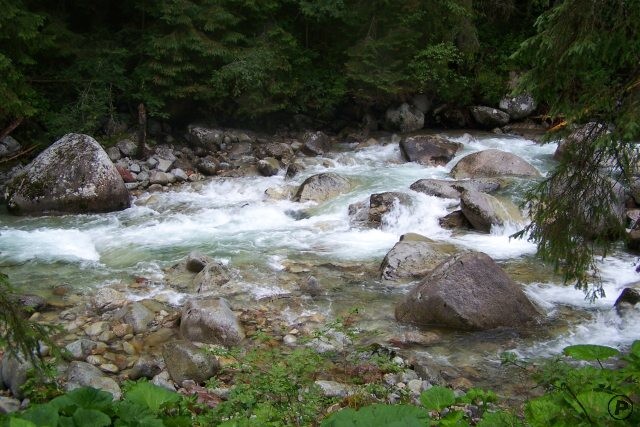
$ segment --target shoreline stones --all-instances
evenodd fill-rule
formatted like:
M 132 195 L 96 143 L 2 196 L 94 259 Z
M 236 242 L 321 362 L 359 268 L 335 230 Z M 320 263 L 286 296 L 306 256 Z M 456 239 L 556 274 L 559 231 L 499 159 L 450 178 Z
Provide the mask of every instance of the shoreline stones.
M 412 233 L 402 235 L 399 241 L 394 246 L 385 256 L 380 267 L 380 275 L 382 279 L 389 280 L 395 280 L 413 278 L 424 276 L 449 256 L 449 255 L 438 248 L 435 242 L 421 235 Z
M 204 299 L 192 299 L 187 301 L 183 306 L 182 315 L 180 326 L 180 332 L 183 338 L 193 341 L 206 343 L 219 344 L 225 346 L 231 346 L 238 345 L 245 337 L 244 331 L 237 318 L 229 306 L 228 302 L 223 298 L 208 298 Z

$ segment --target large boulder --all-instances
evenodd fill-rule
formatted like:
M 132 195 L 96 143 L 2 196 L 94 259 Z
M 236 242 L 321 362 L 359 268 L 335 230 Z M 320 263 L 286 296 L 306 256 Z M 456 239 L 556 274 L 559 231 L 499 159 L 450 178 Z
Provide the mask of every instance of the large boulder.
M 409 195 L 399 192 L 386 192 L 382 193 L 378 193 L 370 195 L 368 217 L 369 226 L 376 228 L 382 226 L 383 216 L 393 210 L 401 206 L 407 207 L 412 205 L 412 201 Z
M 397 108 L 389 108 L 386 112 L 385 116 L 387 127 L 394 130 L 398 130 L 402 132 L 409 132 L 421 129 L 423 128 L 425 119 L 424 114 L 420 109 L 407 103 L 403 103 Z
M 189 341 L 174 341 L 164 345 L 162 355 L 167 369 L 172 379 L 176 384 L 181 385 L 184 380 L 191 380 L 197 383 L 202 383 L 213 376 L 219 371 L 220 367 L 218 360 L 212 355 L 197 347 Z
M 478 252 L 466 252 L 451 257 L 440 264 L 426 276 L 422 282 L 410 291 L 403 301 L 396 306 L 395 315 L 398 321 L 426 326 L 438 326 L 466 330 L 485 330 L 500 327 L 522 327 L 535 320 L 539 314 L 537 310 L 521 289 L 488 255 Z
M 457 179 L 468 178 L 493 177 L 505 177 L 509 176 L 518 177 L 527 177 L 536 178 L 541 176 L 538 170 L 526 161 L 514 154 L 494 149 L 489 149 L 482 151 L 470 154 L 461 159 L 454 167 L 451 172 L 452 176 Z
M 554 154 L 554 159 L 559 160 L 572 150 L 576 149 L 582 144 L 591 144 L 600 136 L 608 132 L 608 128 L 604 124 L 596 122 L 589 122 L 576 129 L 559 143 Z
M 403 157 L 408 161 L 415 162 L 427 166 L 431 166 L 446 165 L 455 155 L 458 150 L 462 148 L 462 144 L 457 142 L 453 142 L 441 137 L 433 135 L 421 135 L 403 138 L 400 143 L 400 147 Z
M 278 174 L 280 167 L 279 161 L 275 158 L 271 157 L 268 157 L 258 161 L 257 166 L 258 170 L 262 176 L 268 177 L 273 176 Z
M 244 339 L 245 335 L 243 329 L 236 316 L 230 308 L 226 300 L 222 298 L 208 298 L 206 299 L 192 299 L 186 302 L 183 308 L 180 327 L 180 331 L 183 338 L 198 342 L 219 344 L 226 346 L 233 346 L 238 344 Z
M 131 325 L 136 334 L 144 332 L 148 329 L 149 324 L 155 319 L 155 313 L 140 302 L 132 302 L 124 307 L 120 312 L 117 317 L 122 319 L 127 324 Z
M 470 107 L 470 111 L 475 121 L 480 125 L 488 129 L 505 126 L 510 122 L 510 115 L 498 109 L 484 106 L 474 106 Z
M 316 132 L 308 132 L 303 135 L 303 144 L 301 150 L 304 154 L 311 156 L 321 155 L 330 150 L 329 139 L 327 135 L 320 131 Z
M 401 236 L 399 241 L 394 246 L 386 255 L 381 264 L 380 269 L 381 279 L 394 280 L 421 277 L 425 275 L 447 258 L 450 256 L 444 251 L 433 241 L 424 236 L 418 234 L 411 233 Z
M 523 219 L 518 209 L 514 204 L 507 200 L 501 200 L 491 195 L 475 191 L 465 191 L 462 195 L 460 202 L 460 206 L 464 215 L 476 230 L 486 232 L 490 232 L 492 225 L 503 226 L 512 223 L 522 223 Z
M 8 157 L 17 152 L 20 151 L 21 147 L 20 143 L 10 136 L 6 136 L 0 140 L 0 158 Z
M 495 179 L 454 180 L 426 179 L 422 179 L 413 183 L 410 187 L 411 190 L 428 195 L 442 198 L 459 199 L 464 191 L 471 190 L 489 193 L 496 191 L 502 186 L 499 181 Z
M 303 202 L 309 201 L 322 202 L 338 195 L 349 191 L 350 187 L 350 183 L 346 178 L 334 173 L 320 173 L 312 176 L 306 179 L 300 186 L 294 197 L 294 201 Z
M 517 120 L 522 119 L 532 114 L 536 110 L 537 105 L 533 97 L 529 94 L 521 94 L 514 97 L 504 97 L 499 103 L 499 107 L 509 115 L 512 119 Z
M 640 302 L 640 290 L 636 288 L 630 287 L 625 287 L 616 300 L 614 306 L 619 313 L 626 309 L 632 308 Z
M 5 354 L 1 362 L 0 373 L 3 383 L 2 390 L 5 387 L 9 389 L 15 397 L 22 398 L 24 394 L 21 387 L 27 382 L 28 373 L 33 367 L 30 361 L 26 360 L 23 356 L 17 355 Z
M 192 125 L 188 127 L 188 140 L 195 146 L 204 148 L 208 150 L 214 151 L 219 149 L 220 145 L 223 142 L 224 134 L 223 130 L 209 128 L 200 126 L 194 126 Z
M 98 142 L 89 136 L 80 134 L 67 134 L 44 151 L 26 167 L 25 171 L 13 179 L 6 188 L 7 209 L 14 214 L 57 214 L 103 212 L 122 210 L 130 206 L 129 193 L 118 171 Z
M 88 363 L 80 361 L 72 361 L 69 365 L 67 372 L 67 379 L 66 390 L 69 391 L 82 387 L 90 387 L 108 392 L 112 394 L 114 400 L 119 400 L 122 393 L 120 387 L 114 379 L 108 377 L 98 368 Z

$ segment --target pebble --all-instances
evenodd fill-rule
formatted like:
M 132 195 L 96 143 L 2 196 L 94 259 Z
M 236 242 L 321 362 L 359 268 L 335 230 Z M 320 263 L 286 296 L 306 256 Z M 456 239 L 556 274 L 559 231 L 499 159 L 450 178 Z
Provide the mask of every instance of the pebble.
M 123 350 L 126 354 L 131 355 L 132 355 L 136 354 L 136 350 L 134 346 L 129 343 L 129 342 L 126 341 L 122 343 Z
M 91 355 L 86 358 L 86 362 L 96 366 L 99 365 L 106 364 L 107 360 L 103 357 L 99 355 Z
M 410 391 L 414 394 L 417 395 L 421 393 L 423 384 L 423 381 L 419 379 L 413 379 L 409 381 L 408 380 L 407 386 Z
M 113 332 L 116 337 L 122 338 L 129 334 L 132 334 L 133 330 L 133 328 L 131 325 L 123 323 L 119 323 L 121 324 L 114 325 L 112 329 Z
M 115 374 L 119 372 L 120 370 L 116 365 L 112 364 L 102 364 L 98 367 L 103 371 L 109 373 Z
M 106 331 L 110 328 L 107 322 L 101 321 L 89 325 L 84 328 L 85 333 L 90 336 L 97 336 Z
M 294 335 L 288 334 L 283 337 L 283 341 L 285 345 L 291 346 L 296 344 L 297 340 L 297 339 Z
M 77 315 L 74 313 L 69 309 L 61 312 L 60 311 L 59 318 L 62 320 L 68 321 L 72 321 L 76 320 Z
M 394 363 L 400 366 L 404 366 L 405 362 L 404 361 L 401 357 L 397 356 L 392 359 L 393 364 Z

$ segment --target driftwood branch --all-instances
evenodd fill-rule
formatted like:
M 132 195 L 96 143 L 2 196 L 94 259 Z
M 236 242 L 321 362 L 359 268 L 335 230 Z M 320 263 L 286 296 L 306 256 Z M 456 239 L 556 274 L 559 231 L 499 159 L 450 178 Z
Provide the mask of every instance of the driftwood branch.
M 24 119 L 23 117 L 20 117 L 15 119 L 6 127 L 0 133 L 0 140 L 4 139 L 7 136 L 12 132 L 22 123 Z

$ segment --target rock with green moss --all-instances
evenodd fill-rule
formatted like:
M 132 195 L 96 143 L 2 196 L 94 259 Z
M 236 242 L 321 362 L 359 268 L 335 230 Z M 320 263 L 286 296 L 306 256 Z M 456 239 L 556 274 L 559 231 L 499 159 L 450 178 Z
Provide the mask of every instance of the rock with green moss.
M 129 192 L 116 168 L 98 142 L 90 136 L 79 134 L 67 134 L 44 151 L 30 164 L 26 167 L 24 172 L 13 179 L 7 187 L 5 196 L 9 212 L 19 215 L 34 215 L 106 212 L 121 210 L 130 207 Z

